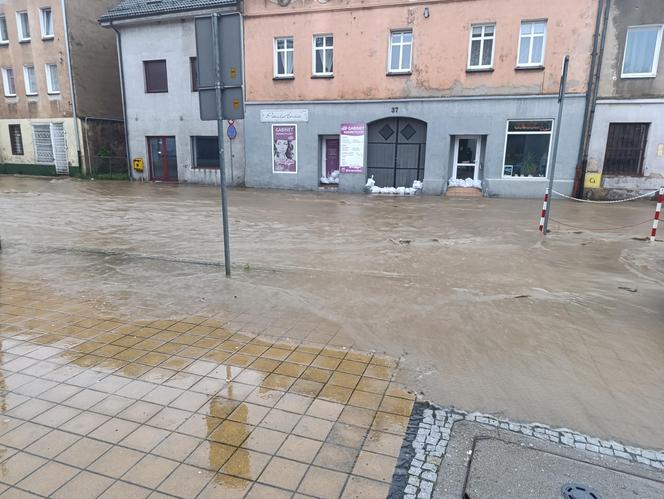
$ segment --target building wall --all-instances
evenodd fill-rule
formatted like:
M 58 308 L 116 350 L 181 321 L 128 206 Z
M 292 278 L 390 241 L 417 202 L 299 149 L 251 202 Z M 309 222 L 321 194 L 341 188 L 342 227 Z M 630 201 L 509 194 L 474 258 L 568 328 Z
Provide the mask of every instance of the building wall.
M 76 96 L 77 112 L 80 117 L 101 117 L 122 119 L 122 101 L 115 33 L 111 30 L 102 28 L 96 21 L 108 8 L 117 4 L 117 0 L 66 0 L 67 18 L 69 26 L 69 39 L 72 62 L 72 69 Z
M 314 1 L 294 2 L 286 8 L 263 0 L 246 0 L 245 5 L 245 41 L 247 101 L 276 101 L 342 99 L 368 99 L 476 95 L 557 94 L 562 60 L 565 54 L 572 54 L 568 87 L 570 92 L 585 92 L 598 0 L 561 0 L 557 2 L 542 2 L 538 0 L 470 0 L 427 2 L 332 0 L 323 4 Z M 547 19 L 547 37 L 543 69 L 516 70 L 520 21 Z M 493 72 L 467 72 L 470 24 L 483 22 L 496 22 L 496 43 Z M 412 28 L 414 38 L 412 75 L 386 76 L 389 32 L 399 28 Z M 312 78 L 312 35 L 325 33 L 334 34 L 334 79 Z M 294 36 L 294 80 L 273 80 L 273 41 L 276 36 Z M 428 9 L 429 17 L 424 17 L 424 8 Z
M 366 101 L 353 103 L 350 107 L 347 102 L 279 104 L 272 105 L 252 104 L 247 106 L 246 127 L 246 185 L 254 187 L 271 187 L 295 189 L 318 189 L 321 173 L 319 136 L 338 134 L 342 123 L 370 122 L 394 115 L 391 108 L 398 107 L 398 116 L 417 118 L 428 123 L 424 178 L 424 193 L 436 195 L 443 193 L 452 172 L 452 151 L 454 135 L 480 135 L 486 137 L 482 177 L 485 193 L 490 196 L 523 197 L 538 197 L 544 194 L 547 178 L 502 178 L 507 119 L 555 119 L 557 115 L 557 98 L 551 97 L 466 98 L 423 100 L 397 100 L 370 102 Z M 272 173 L 272 150 L 271 123 L 260 122 L 260 111 L 266 109 L 308 109 L 309 121 L 297 123 L 298 174 Z M 556 190 L 569 194 L 572 188 L 580 138 L 584 103 L 583 96 L 570 96 L 566 104 L 561 133 L 556 174 Z M 341 191 L 361 192 L 366 180 L 366 167 L 363 174 L 341 174 L 339 187 Z
M 659 59 L 659 70 L 657 76 L 653 78 L 621 78 L 623 59 L 627 30 L 631 26 L 655 24 L 664 24 L 664 5 L 662 0 L 612 0 L 610 12 L 610 21 L 607 27 L 606 42 L 603 58 L 598 98 L 664 98 L 664 50 L 660 50 Z
M 586 196 L 615 198 L 656 189 L 664 185 L 664 49 L 660 49 L 657 76 L 645 78 L 621 78 L 622 66 L 628 28 L 632 26 L 664 24 L 664 6 L 661 0 L 612 0 L 607 28 L 605 48 L 602 61 L 597 104 L 589 143 L 587 172 L 602 174 L 600 188 L 586 189 Z M 650 123 L 643 159 L 643 176 L 611 175 L 603 174 L 603 169 L 610 123 Z
M 5 13 L 10 41 L 8 45 L 0 45 L 0 67 L 13 67 L 17 97 L 4 97 L 4 90 L 0 96 L 0 117 L 5 118 L 22 119 L 63 118 L 72 116 L 72 100 L 68 77 L 67 55 L 65 48 L 63 21 L 59 0 L 46 0 L 42 2 L 27 0 L 8 0 L 0 4 L 0 13 Z M 42 40 L 39 15 L 39 8 L 52 7 L 55 38 L 51 40 Z M 16 11 L 28 10 L 31 38 L 31 42 L 19 43 L 16 19 Z M 60 93 L 56 95 L 48 95 L 45 68 L 46 63 L 58 65 L 58 74 Z M 24 65 L 34 65 L 38 89 L 38 96 L 26 96 L 23 69 Z
M 146 167 L 143 174 L 134 173 L 135 178 L 150 179 L 146 136 L 176 136 L 179 181 L 213 184 L 219 184 L 219 169 L 202 169 L 192 168 L 191 136 L 217 136 L 217 125 L 215 121 L 200 121 L 198 93 L 191 91 L 190 57 L 196 56 L 194 23 L 192 17 L 145 24 L 133 24 L 121 26 L 127 112 L 127 124 L 129 135 L 129 148 L 132 158 L 142 157 Z M 228 139 L 225 140 L 225 159 L 227 180 L 231 183 L 231 167 L 233 184 L 243 183 L 244 149 L 243 145 L 244 129 L 242 121 L 238 120 L 235 124 L 238 130 L 238 138 L 234 141 L 232 158 Z M 165 59 L 167 63 L 168 93 L 145 93 L 143 61 Z

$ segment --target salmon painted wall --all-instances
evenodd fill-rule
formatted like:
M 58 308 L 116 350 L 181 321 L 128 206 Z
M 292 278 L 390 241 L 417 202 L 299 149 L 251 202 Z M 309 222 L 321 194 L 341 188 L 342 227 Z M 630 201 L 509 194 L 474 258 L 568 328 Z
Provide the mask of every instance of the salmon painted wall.
M 598 0 L 559 0 L 552 2 L 537 0 L 441 0 L 437 2 L 401 2 L 393 0 L 366 3 L 361 0 L 332 0 L 323 4 L 315 0 L 297 0 L 285 8 L 267 0 L 245 0 L 245 60 L 248 101 L 278 101 L 352 99 L 368 99 L 476 95 L 557 94 L 563 56 L 570 53 L 571 59 L 568 87 L 569 92 L 585 93 L 586 88 Z M 547 36 L 543 69 L 515 70 L 521 20 L 547 20 Z M 496 42 L 493 72 L 467 72 L 470 25 L 496 22 Z M 412 75 L 386 76 L 390 29 L 412 28 L 414 37 Z M 334 34 L 334 79 L 312 78 L 312 40 L 313 34 Z M 273 39 L 282 36 L 294 36 L 294 80 L 273 80 Z M 424 8 L 428 8 L 429 18 L 424 17 Z

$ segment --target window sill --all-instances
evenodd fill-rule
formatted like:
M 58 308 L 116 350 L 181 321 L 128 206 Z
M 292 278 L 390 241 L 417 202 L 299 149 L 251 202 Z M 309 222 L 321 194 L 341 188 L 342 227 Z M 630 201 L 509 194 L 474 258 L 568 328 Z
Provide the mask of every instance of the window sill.
M 518 65 L 515 67 L 515 71 L 541 71 L 545 69 L 545 65 L 525 66 L 518 66 Z
M 19 40 L 19 44 L 27 44 L 31 42 L 31 39 L 27 39 L 23 40 Z
M 635 79 L 652 78 L 656 78 L 657 74 L 621 74 L 620 78 L 623 79 Z
M 275 76 L 273 77 L 273 81 L 287 81 L 294 80 L 296 76 L 292 75 L 288 75 L 290 76 Z
M 9 95 L 5 95 L 4 97 L 9 100 L 16 101 L 17 99 L 17 94 L 11 94 Z
M 0 41 L 0 46 L 7 46 L 9 45 L 9 41 Z
M 386 74 L 386 76 L 408 76 L 412 75 L 412 71 L 388 71 Z
M 315 74 L 311 75 L 312 80 L 313 79 L 330 79 L 334 78 L 334 75 L 332 74 Z
M 47 41 L 54 40 L 54 35 L 50 35 L 46 36 L 42 36 L 42 41 Z
M 37 93 L 26 93 L 26 97 L 38 97 L 39 94 Z
M 549 177 L 539 177 L 509 176 L 504 176 L 503 175 L 502 180 L 507 180 L 528 181 L 547 181 Z
M 168 90 L 154 90 L 150 91 L 146 90 L 145 94 L 159 94 L 168 93 Z
M 494 72 L 494 68 L 493 67 L 481 68 L 469 67 L 466 69 L 466 73 L 487 73 Z
M 192 165 L 191 168 L 193 170 L 210 170 L 219 171 L 219 166 L 214 166 L 216 167 L 210 166 L 196 166 Z

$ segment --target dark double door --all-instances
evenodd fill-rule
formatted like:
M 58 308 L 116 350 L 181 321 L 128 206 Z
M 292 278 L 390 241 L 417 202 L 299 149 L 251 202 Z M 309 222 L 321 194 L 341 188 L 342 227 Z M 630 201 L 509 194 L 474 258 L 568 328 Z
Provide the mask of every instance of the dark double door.
M 399 117 L 382 119 L 369 124 L 368 129 L 368 148 L 367 165 L 368 177 L 373 176 L 377 186 L 384 187 L 411 187 L 415 180 L 423 180 L 425 156 L 427 126 L 425 122 L 416 119 Z

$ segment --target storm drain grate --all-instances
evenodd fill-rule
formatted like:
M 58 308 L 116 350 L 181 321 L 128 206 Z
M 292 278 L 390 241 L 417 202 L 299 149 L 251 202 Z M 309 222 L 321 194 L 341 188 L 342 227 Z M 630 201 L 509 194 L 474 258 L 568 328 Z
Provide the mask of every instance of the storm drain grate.
M 569 484 L 565 484 L 562 488 L 562 494 L 565 499 L 602 499 L 598 492 L 587 486 L 578 484 L 571 483 Z

